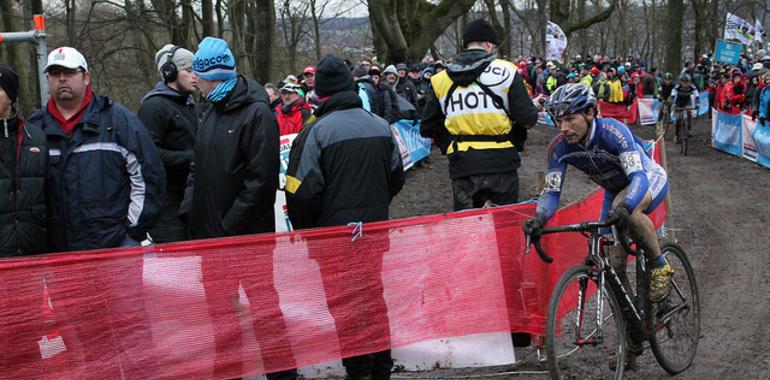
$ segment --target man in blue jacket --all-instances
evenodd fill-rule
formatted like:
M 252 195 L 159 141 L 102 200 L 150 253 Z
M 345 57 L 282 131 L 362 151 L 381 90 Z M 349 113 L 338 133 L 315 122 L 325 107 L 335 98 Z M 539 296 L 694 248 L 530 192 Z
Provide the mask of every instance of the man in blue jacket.
M 62 47 L 51 52 L 45 69 L 51 96 L 46 107 L 33 113 L 29 120 L 30 125 L 41 126 L 47 137 L 50 159 L 50 171 L 48 179 L 49 235 L 50 251 L 56 252 L 131 246 L 136 246 L 147 237 L 147 232 L 155 223 L 162 207 L 165 190 L 165 174 L 161 160 L 149 134 L 139 119 L 123 106 L 104 96 L 94 94 L 90 87 L 91 76 L 84 56 L 74 48 Z
M 93 93 L 90 87 L 91 76 L 85 57 L 73 47 L 60 47 L 49 54 L 45 70 L 51 97 L 46 107 L 33 113 L 27 122 L 34 127 L 42 129 L 46 136 L 49 155 L 49 171 L 46 182 L 49 251 L 55 252 L 139 246 L 158 218 L 165 192 L 165 173 L 158 153 L 147 130 L 129 110 L 105 97 Z M 127 255 L 92 263 L 93 273 L 88 284 L 73 283 L 67 267 L 53 268 L 47 282 L 56 314 L 66 325 L 64 337 L 68 350 L 82 353 L 83 365 L 94 378 L 155 378 L 157 370 L 148 318 L 143 302 L 142 255 Z M 93 325 L 98 319 L 103 325 Z

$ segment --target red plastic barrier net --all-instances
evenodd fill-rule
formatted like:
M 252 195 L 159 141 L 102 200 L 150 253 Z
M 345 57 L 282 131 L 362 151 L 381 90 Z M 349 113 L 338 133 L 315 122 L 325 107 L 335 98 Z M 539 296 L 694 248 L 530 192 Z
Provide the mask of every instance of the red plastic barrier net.
M 615 104 L 607 102 L 603 100 L 599 100 L 600 117 L 613 118 L 627 124 L 635 124 L 639 117 L 638 106 L 638 99 L 635 98 L 631 105 L 627 106 L 624 104 Z
M 555 262 L 547 266 L 534 254 L 525 257 L 521 223 L 534 213 L 534 203 L 400 220 L 363 225 L 363 234 L 353 240 L 352 227 L 340 227 L 273 235 L 262 235 L 178 243 L 145 248 L 96 251 L 0 261 L 0 372 L 4 379 L 54 378 L 58 379 L 231 378 L 309 365 L 432 339 L 490 332 L 517 331 L 543 335 L 548 295 L 562 272 L 583 259 L 587 248 L 585 238 L 576 233 L 545 236 L 544 248 L 555 257 Z M 598 219 L 602 194 L 597 192 L 557 213 L 549 226 Z M 661 206 L 652 217 L 659 226 L 666 214 Z

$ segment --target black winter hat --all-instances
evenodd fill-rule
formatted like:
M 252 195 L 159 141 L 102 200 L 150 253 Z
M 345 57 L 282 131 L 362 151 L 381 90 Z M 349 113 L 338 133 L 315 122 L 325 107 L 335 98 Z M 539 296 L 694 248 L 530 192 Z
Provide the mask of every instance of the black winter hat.
M 478 19 L 469 23 L 466 28 L 463 35 L 463 42 L 466 47 L 469 42 L 490 42 L 496 45 L 498 44 L 498 37 L 494 27 L 486 21 L 482 19 Z
M 319 62 L 316 66 L 316 73 L 314 90 L 319 97 L 325 97 L 341 91 L 351 90 L 355 87 L 351 71 L 344 61 L 332 54 L 326 54 Z
M 16 103 L 18 95 L 19 87 L 19 81 L 18 74 L 9 66 L 4 64 L 0 64 L 0 86 L 10 99 L 12 103 Z

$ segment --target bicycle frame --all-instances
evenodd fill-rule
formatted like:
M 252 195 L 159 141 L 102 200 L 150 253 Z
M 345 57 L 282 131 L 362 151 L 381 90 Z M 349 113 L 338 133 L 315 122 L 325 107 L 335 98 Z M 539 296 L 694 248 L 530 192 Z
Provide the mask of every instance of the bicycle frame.
M 646 313 L 650 311 L 646 293 L 646 285 L 649 279 L 645 263 L 644 256 L 640 250 L 633 249 L 618 232 L 613 223 L 601 222 L 590 222 L 550 228 L 542 230 L 542 234 L 565 232 L 579 232 L 588 238 L 589 251 L 584 263 L 595 270 L 599 285 L 599 291 L 605 291 L 605 282 L 609 276 L 609 284 L 618 301 L 625 320 L 628 324 L 632 339 L 640 343 L 646 340 L 648 328 L 645 324 Z M 618 244 L 619 241 L 625 252 L 636 257 L 637 285 L 636 294 L 637 302 L 633 300 L 630 292 L 622 282 L 620 277 L 611 264 L 608 257 L 602 250 L 603 246 Z M 597 323 L 596 340 L 590 339 L 594 332 L 585 337 L 579 336 L 581 330 L 583 317 L 582 312 L 587 295 L 584 291 L 585 284 L 581 284 L 581 288 L 578 295 L 581 311 L 577 316 L 577 328 L 576 345 L 597 344 L 602 342 L 603 334 L 602 327 L 603 323 L 604 297 L 599 297 L 597 301 Z M 551 258 L 545 254 L 538 240 L 532 241 L 527 235 L 527 248 L 525 254 L 529 253 L 530 242 L 535 245 L 536 250 L 543 260 L 547 262 L 552 262 Z M 614 243 L 599 234 L 599 228 L 612 227 Z

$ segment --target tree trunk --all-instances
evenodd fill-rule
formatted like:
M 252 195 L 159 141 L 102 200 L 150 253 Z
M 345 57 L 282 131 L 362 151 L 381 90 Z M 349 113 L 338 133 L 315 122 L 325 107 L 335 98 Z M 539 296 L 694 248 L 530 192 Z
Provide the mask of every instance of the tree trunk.
M 202 37 L 209 36 L 214 36 L 214 29 L 213 8 L 213 4 L 211 0 L 201 0 L 202 32 Z
M 254 78 L 259 82 L 263 84 L 271 80 L 274 45 L 275 23 L 276 19 L 274 1 L 272 0 L 255 0 L 253 6 L 254 22 L 249 24 L 253 25 L 253 32 L 256 37 L 253 46 L 253 58 L 252 70 Z
M 546 51 L 546 36 L 545 36 L 547 28 L 546 27 L 548 19 L 548 14 L 546 13 L 547 3 L 548 0 L 536 0 L 537 6 L 538 24 L 539 48 L 539 54 L 544 55 Z
M 386 48 L 386 56 L 382 57 L 382 62 L 417 62 L 423 57 L 433 43 L 444 31 L 453 22 L 469 10 L 476 0 L 442 0 L 437 4 L 433 4 L 425 0 L 403 1 L 393 0 L 369 0 L 367 5 L 377 33 L 382 39 Z
M 578 43 L 580 54 L 585 57 L 588 53 L 588 32 L 587 28 L 586 28 L 579 31 L 578 36 Z M 587 0 L 577 0 L 577 10 L 578 20 L 584 20 L 586 17 L 586 4 Z
M 512 37 L 512 27 L 510 11 L 511 3 L 510 5 L 510 0 L 499 0 L 502 11 L 503 19 L 503 27 L 506 45 L 502 47 L 505 51 L 505 55 L 511 56 L 512 52 L 512 44 L 513 46 Z
M 134 45 L 137 49 L 133 50 L 135 63 L 144 75 L 141 76 L 146 87 L 152 87 L 156 80 L 158 80 L 159 76 L 154 60 L 154 55 L 157 48 L 152 40 L 145 38 L 145 34 L 140 32 L 142 15 L 146 13 L 145 10 L 143 0 L 125 0 L 126 20 L 134 40 Z
M 179 26 L 179 34 L 180 38 L 179 45 L 188 49 L 190 45 L 190 40 L 191 33 L 195 28 L 194 12 L 193 5 L 191 0 L 181 0 L 182 12 L 182 17 L 181 22 Z
M 313 38 L 314 42 L 315 62 L 320 61 L 321 57 L 322 50 L 321 48 L 322 44 L 321 40 L 320 23 L 322 15 L 318 13 L 317 4 L 317 0 L 310 0 L 309 2 L 312 22 L 313 22 Z
M 667 11 L 667 16 L 665 22 L 665 34 L 664 43 L 666 48 L 665 53 L 665 66 L 667 71 L 677 74 L 681 66 L 682 36 L 682 27 L 684 12 L 684 0 L 668 0 Z
M 497 16 L 496 5 L 494 0 L 484 0 L 492 25 L 497 33 L 499 42 L 498 49 L 499 54 L 504 57 L 510 58 L 511 49 L 510 48 L 510 37 L 509 28 L 507 31 L 500 22 Z
M 220 38 L 224 36 L 224 7 L 221 0 L 217 0 L 216 3 L 215 10 L 217 18 L 217 34 L 216 36 Z

